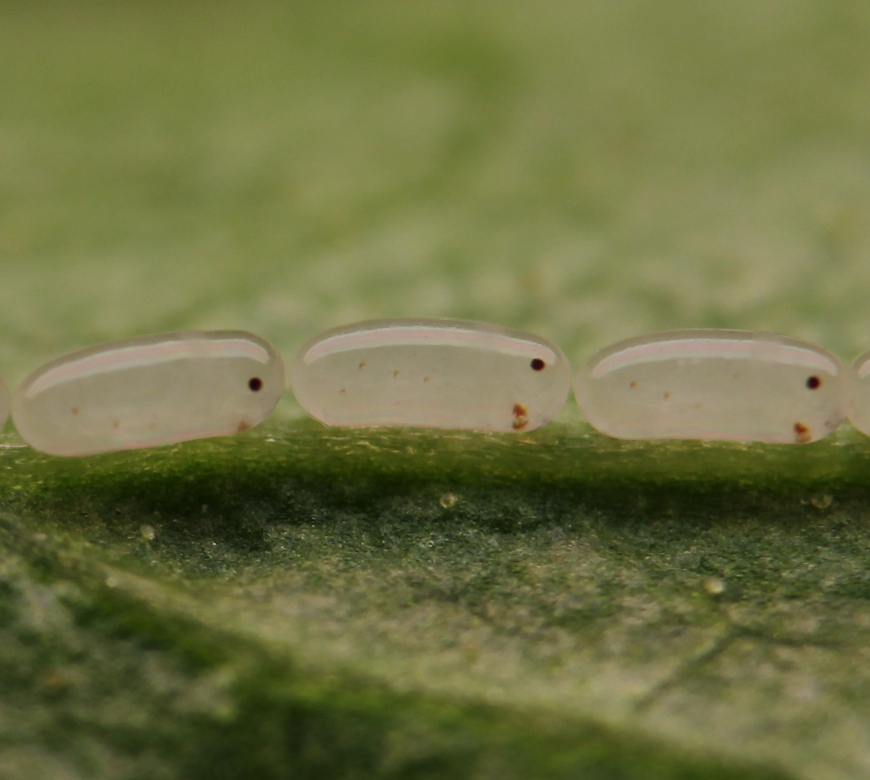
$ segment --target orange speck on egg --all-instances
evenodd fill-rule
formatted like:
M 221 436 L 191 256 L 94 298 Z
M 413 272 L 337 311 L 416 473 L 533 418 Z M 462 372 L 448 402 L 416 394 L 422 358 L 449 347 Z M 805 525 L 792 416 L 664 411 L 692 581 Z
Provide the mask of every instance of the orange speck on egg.
M 796 422 L 794 426 L 795 437 L 795 441 L 800 444 L 809 443 L 812 439 L 812 435 L 809 428 L 802 423 Z
M 512 424 L 513 430 L 521 430 L 528 426 L 528 410 L 521 403 L 516 403 L 512 410 L 514 419 Z

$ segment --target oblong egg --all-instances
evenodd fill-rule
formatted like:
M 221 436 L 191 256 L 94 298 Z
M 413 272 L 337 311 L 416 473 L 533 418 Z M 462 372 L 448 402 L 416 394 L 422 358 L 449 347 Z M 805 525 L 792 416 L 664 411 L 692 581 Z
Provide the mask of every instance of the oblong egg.
M 13 419 L 22 438 L 35 449 L 55 455 L 73 456 L 154 446 L 245 431 L 266 419 L 285 389 L 283 360 L 265 340 L 242 331 L 185 331 L 123 340 L 79 351 L 52 361 L 34 372 L 13 395 Z
M 618 343 L 595 354 L 576 375 L 574 386 L 576 399 L 587 420 L 602 433 L 622 439 L 713 439 L 786 443 L 808 443 L 829 435 L 845 417 L 848 407 L 848 386 L 845 369 L 835 356 L 820 348 L 799 340 L 768 333 L 698 329 L 651 334 Z
M 849 419 L 856 428 L 866 435 L 870 435 L 870 350 L 856 357 L 850 365 L 847 373 L 849 378 L 850 392 L 850 398 Z
M 289 366 L 290 384 L 299 402 L 313 417 L 329 425 L 357 427 L 378 426 L 406 426 L 471 429 L 511 432 L 530 431 L 550 421 L 562 409 L 570 389 L 571 375 L 567 359 L 558 347 L 542 338 L 487 323 L 436 319 L 401 319 L 362 322 L 330 330 L 306 341 Z
M 0 431 L 1 433 L 11 413 L 12 401 L 11 393 L 7 384 L 4 379 L 0 376 Z

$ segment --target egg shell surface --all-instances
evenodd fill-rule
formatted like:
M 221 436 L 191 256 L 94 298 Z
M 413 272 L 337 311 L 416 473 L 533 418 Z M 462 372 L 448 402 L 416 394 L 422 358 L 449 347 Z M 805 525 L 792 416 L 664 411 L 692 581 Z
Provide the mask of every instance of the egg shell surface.
M 185 331 L 118 341 L 76 352 L 52 361 L 32 374 L 13 396 L 13 417 L 21 437 L 34 448 L 54 455 L 71 456 L 155 446 L 200 438 L 228 435 L 246 430 L 265 420 L 285 389 L 283 360 L 267 342 L 250 333 L 238 331 Z
M 4 379 L 0 376 L 0 432 L 3 429 L 11 413 L 12 403 L 12 397 L 8 386 Z
M 828 436 L 847 415 L 849 390 L 845 369 L 835 356 L 820 348 L 799 340 L 768 333 L 702 329 L 658 333 L 627 340 L 603 349 L 589 360 L 578 373 L 574 382 L 575 396 L 584 415 L 595 428 L 609 436 L 626 439 L 709 439 L 787 443 L 808 443 Z
M 562 350 L 541 337 L 482 322 L 432 319 L 372 320 L 337 328 L 318 335 L 303 345 L 289 366 L 290 384 L 300 404 L 315 418 L 329 425 L 356 427 L 381 426 L 409 426 L 511 432 L 530 431 L 550 421 L 562 409 L 570 389 L 571 370 Z
M 870 350 L 856 357 L 848 368 L 848 372 L 850 394 L 849 419 L 856 428 L 866 435 L 870 435 Z

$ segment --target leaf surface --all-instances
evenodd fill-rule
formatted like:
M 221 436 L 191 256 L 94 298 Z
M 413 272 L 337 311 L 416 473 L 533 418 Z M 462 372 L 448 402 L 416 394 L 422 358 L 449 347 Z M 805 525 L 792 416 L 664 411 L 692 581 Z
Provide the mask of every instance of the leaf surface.
M 289 393 L 267 425 L 237 437 L 69 460 L 36 454 L 8 427 L 0 451 L 0 777 L 119 778 L 856 778 L 870 766 L 870 534 L 870 440 L 847 426 L 824 441 L 802 447 L 610 440 L 588 429 L 571 402 L 557 422 L 530 434 L 330 429 L 305 419 Z M 513 2 L 413 7 L 387 1 L 298 7 L 268 2 L 41 6 L 0 8 L 0 361 L 13 385 L 51 356 L 103 340 L 183 328 L 246 328 L 268 337 L 289 360 L 303 339 L 323 328 L 371 316 L 450 316 L 494 321 L 542 333 L 560 343 L 576 366 L 609 341 L 657 329 L 704 326 L 770 330 L 811 339 L 847 358 L 870 346 L 867 138 L 870 117 L 870 15 L 863 3 L 550 4 L 540 9 Z

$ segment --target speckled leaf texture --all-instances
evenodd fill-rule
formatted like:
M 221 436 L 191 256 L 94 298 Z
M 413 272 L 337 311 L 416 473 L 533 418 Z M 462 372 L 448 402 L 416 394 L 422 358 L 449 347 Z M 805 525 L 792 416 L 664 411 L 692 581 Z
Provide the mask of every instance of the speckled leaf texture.
M 76 459 L 43 456 L 24 446 L 10 424 L 0 438 L 0 778 L 39 780 L 345 779 L 844 780 L 870 776 L 870 440 L 846 425 L 826 440 L 804 447 L 609 440 L 591 430 L 571 402 L 556 422 L 532 434 L 330 429 L 305 418 L 289 392 L 266 425 L 237 437 Z M 537 332 L 561 345 L 575 366 L 612 341 L 665 328 L 723 327 L 773 331 L 814 341 L 848 360 L 870 347 L 870 8 L 863 0 L 724 0 L 485 2 L 52 2 L 0 3 L 0 369 L 12 385 L 57 354 L 107 340 L 187 328 L 249 329 L 272 341 L 288 361 L 303 340 L 322 329 L 365 318 L 423 316 L 479 319 Z

